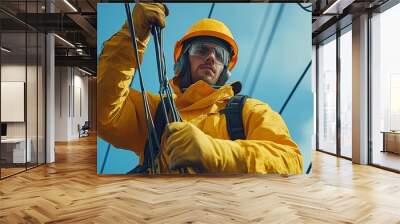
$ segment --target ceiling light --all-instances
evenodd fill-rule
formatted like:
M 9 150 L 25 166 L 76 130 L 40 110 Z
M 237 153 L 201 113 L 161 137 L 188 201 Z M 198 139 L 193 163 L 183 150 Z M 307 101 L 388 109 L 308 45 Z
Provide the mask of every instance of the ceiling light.
M 62 41 L 66 44 L 73 48 L 75 48 L 75 45 L 74 45 L 65 39 L 60 36 L 56 34 L 54 34 L 55 36 L 56 37 Z
M 64 1 L 74 12 L 78 12 L 78 10 L 69 2 L 67 1 L 69 0 L 64 0 Z
M 0 47 L 1 51 L 3 51 L 7 53 L 10 53 L 12 51 L 4 47 L 1 47 L 1 49 Z
M 76 51 L 78 55 L 83 55 L 84 54 L 83 49 L 79 48 L 77 48 Z
M 84 73 L 90 76 L 94 75 L 93 74 L 89 72 L 78 67 L 78 71 L 79 70 Z
M 342 14 L 344 9 L 346 8 L 354 2 L 356 0 L 337 0 L 327 8 L 322 14 L 326 15 L 327 14 Z

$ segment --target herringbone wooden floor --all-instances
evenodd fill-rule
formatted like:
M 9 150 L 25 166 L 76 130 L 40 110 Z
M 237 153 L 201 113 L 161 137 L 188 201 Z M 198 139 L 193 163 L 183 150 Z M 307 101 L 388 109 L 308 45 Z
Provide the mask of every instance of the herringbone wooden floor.
M 314 154 L 314 170 L 312 176 L 298 176 L 284 177 L 272 175 L 258 176 L 245 175 L 222 177 L 209 176 L 195 177 L 164 177 L 98 176 L 96 172 L 96 145 L 94 136 L 80 141 L 56 145 L 56 163 L 40 167 L 4 180 L 0 181 L 0 223 L 172 223 L 375 223 L 400 223 L 400 175 L 372 167 L 355 165 L 348 161 L 318 152 Z

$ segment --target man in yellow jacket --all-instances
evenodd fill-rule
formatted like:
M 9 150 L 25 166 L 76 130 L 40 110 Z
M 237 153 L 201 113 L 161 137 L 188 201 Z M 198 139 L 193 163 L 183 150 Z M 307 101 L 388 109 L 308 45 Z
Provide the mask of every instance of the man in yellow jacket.
M 175 68 L 175 77 L 170 81 L 174 94 L 175 102 L 183 121 L 168 124 L 163 134 L 162 149 L 163 159 L 162 172 L 183 167 L 192 167 L 196 172 L 215 173 L 264 173 L 299 174 L 303 172 L 303 160 L 299 148 L 291 138 L 283 119 L 266 104 L 250 97 L 244 104 L 242 115 L 245 139 L 231 140 L 228 134 L 225 115 L 221 112 L 234 94 L 233 86 L 225 84 L 237 61 L 238 47 L 229 29 L 220 21 L 213 19 L 203 19 L 194 24 L 176 44 L 174 52 Z M 141 92 L 128 88 L 136 67 L 128 26 L 126 22 L 121 29 L 104 43 L 103 51 L 99 59 L 98 72 L 98 135 L 116 147 L 132 150 L 143 160 L 146 141 L 148 136 Z M 166 8 L 161 4 L 136 4 L 132 14 L 137 37 L 139 59 L 140 63 L 150 38 L 150 28 L 153 23 L 165 27 Z M 151 114 L 154 118 L 156 109 L 161 97 L 147 92 Z

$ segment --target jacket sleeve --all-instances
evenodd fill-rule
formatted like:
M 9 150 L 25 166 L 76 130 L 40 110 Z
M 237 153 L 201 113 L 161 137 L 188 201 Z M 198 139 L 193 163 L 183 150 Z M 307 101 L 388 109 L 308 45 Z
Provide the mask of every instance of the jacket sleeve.
M 303 161 L 301 153 L 296 143 L 292 140 L 288 130 L 283 120 L 279 114 L 275 112 L 266 104 L 254 99 L 248 99 L 243 109 L 243 120 L 246 136 L 246 140 L 238 140 L 232 141 L 213 138 L 213 142 L 215 153 L 215 161 L 211 161 L 214 165 L 210 166 L 218 169 L 209 172 L 246 173 L 254 173 L 299 174 L 303 173 Z
M 147 136 L 147 129 L 141 93 L 130 88 L 129 85 L 133 76 L 136 65 L 135 61 L 134 50 L 132 46 L 130 34 L 126 22 L 121 29 L 108 40 L 104 43 L 102 52 L 99 59 L 98 70 L 97 90 L 98 116 L 98 135 L 116 147 L 120 148 L 133 150 L 140 155 L 142 154 Z M 154 116 L 158 99 L 157 96 L 147 93 L 147 95 L 152 116 Z M 138 45 L 139 58 L 141 63 L 149 38 L 144 41 L 137 41 Z

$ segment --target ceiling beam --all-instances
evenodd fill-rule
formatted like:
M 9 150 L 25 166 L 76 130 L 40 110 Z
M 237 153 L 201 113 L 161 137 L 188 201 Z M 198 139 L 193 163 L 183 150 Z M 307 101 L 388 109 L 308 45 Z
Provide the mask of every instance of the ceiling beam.
M 89 56 L 55 56 L 55 65 L 58 66 L 77 66 L 90 68 L 91 70 L 96 71 L 97 67 L 97 59 L 93 57 Z
M 67 16 L 72 20 L 86 32 L 87 35 L 88 33 L 89 38 L 87 38 L 87 41 L 90 42 L 91 47 L 96 45 L 96 41 L 97 33 L 96 28 L 91 25 L 86 18 L 79 14 L 68 14 Z

